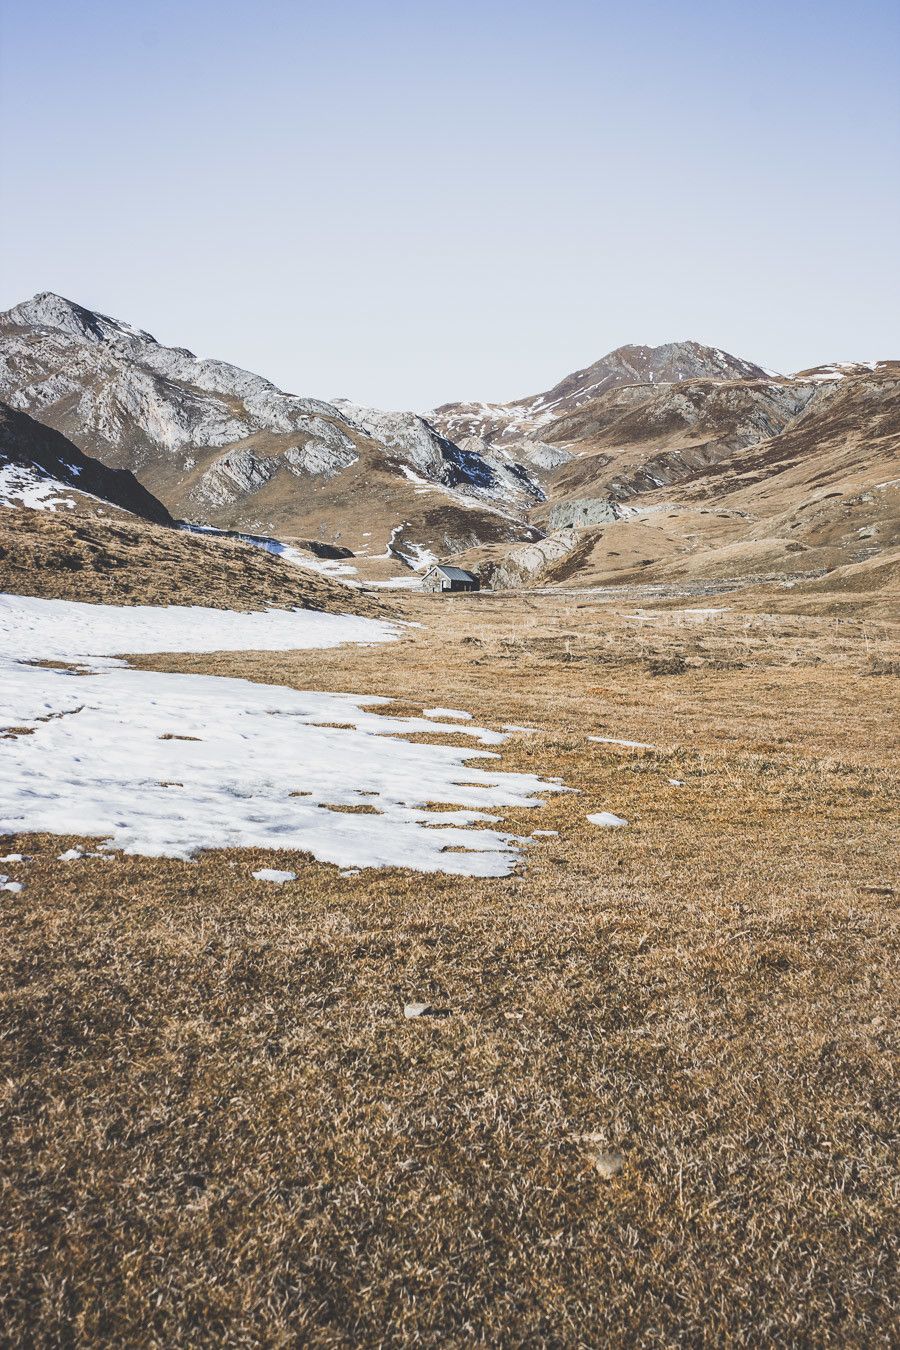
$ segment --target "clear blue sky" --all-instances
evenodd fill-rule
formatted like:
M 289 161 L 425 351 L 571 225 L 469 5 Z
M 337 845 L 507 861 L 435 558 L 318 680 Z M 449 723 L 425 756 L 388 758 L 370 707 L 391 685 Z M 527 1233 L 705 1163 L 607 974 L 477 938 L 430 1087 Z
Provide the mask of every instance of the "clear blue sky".
M 163 341 L 236 361 L 297 392 L 420 409 L 456 398 L 506 398 L 537 391 L 621 343 L 697 338 L 782 370 L 829 360 L 900 355 L 900 8 L 891 0 L 798 2 L 536 3 L 323 0 L 142 0 L 1 0 L 0 128 L 4 190 L 0 224 L 0 309 L 47 288 L 147 328 Z

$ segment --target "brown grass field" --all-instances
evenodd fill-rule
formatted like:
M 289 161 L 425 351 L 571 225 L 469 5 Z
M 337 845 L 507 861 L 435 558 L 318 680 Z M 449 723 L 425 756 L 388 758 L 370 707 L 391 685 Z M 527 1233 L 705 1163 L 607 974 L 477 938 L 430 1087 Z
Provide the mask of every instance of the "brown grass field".
M 328 577 L 300 568 L 245 542 L 217 537 L 206 538 L 145 521 L 107 505 L 100 513 L 89 506 L 70 513 L 23 509 L 0 509 L 0 592 L 115 605 L 193 605 L 237 609 L 295 607 L 378 615 L 386 609 L 372 595 L 349 591 Z
M 897 1284 L 897 1015 L 898 626 L 877 619 L 767 612 L 763 599 L 713 616 L 592 601 L 589 596 L 391 597 L 392 607 L 425 625 L 385 648 L 141 658 L 144 667 L 229 674 L 305 688 L 382 693 L 412 712 L 436 704 L 469 710 L 483 725 L 529 725 L 503 747 L 501 767 L 558 775 L 574 790 L 504 817 L 514 831 L 557 830 L 528 844 L 516 874 L 491 882 L 374 870 L 349 878 L 303 854 L 221 851 L 188 863 L 138 857 L 57 862 L 68 836 L 6 838 L 3 849 L 31 855 L 7 870 L 27 883 L 3 903 L 0 1323 L 5 1344 L 171 1346 L 895 1346 L 900 1338 Z M 295 869 L 298 881 L 280 888 L 250 879 L 262 864 Z M 627 817 L 628 829 L 596 829 L 584 817 L 601 809 Z M 650 742 L 651 751 L 593 743 L 588 734 Z M 445 1014 L 406 1020 L 403 1005 L 416 999 Z

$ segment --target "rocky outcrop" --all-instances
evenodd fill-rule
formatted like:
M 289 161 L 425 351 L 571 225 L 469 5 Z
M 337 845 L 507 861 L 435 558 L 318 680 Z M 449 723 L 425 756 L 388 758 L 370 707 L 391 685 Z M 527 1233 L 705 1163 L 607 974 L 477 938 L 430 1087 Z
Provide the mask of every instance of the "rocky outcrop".
M 462 490 L 489 503 L 523 511 L 544 500 L 543 490 L 523 465 L 474 441 L 458 444 L 443 435 L 426 419 L 411 413 L 389 413 L 363 407 L 341 400 L 336 405 L 355 426 L 401 456 L 404 463 L 427 481 Z
M 551 531 L 563 529 L 582 528 L 589 526 L 610 523 L 619 518 L 619 513 L 614 502 L 609 498 L 583 498 L 570 500 L 553 507 L 549 516 L 549 523 Z
M 534 542 L 520 545 L 509 549 L 502 558 L 485 560 L 474 568 L 482 584 L 492 589 L 513 589 L 533 584 L 548 567 L 564 558 L 579 542 L 579 532 L 570 529 L 557 531 Z

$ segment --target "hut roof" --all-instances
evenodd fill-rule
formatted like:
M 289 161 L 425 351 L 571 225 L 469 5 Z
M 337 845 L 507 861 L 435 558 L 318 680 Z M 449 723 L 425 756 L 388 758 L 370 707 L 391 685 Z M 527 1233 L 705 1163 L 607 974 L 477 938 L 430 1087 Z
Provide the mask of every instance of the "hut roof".
M 476 580 L 475 576 L 471 573 L 457 567 L 449 565 L 437 564 L 432 570 L 441 572 L 447 579 L 461 581 L 472 581 Z

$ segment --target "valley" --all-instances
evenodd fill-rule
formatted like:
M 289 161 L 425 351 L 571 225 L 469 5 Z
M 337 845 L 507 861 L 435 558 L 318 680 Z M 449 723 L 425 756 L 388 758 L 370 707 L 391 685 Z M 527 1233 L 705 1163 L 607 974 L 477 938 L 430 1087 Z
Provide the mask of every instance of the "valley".
M 11 1340 L 129 1344 L 887 1345 L 896 1313 L 893 1226 L 900 710 L 900 363 L 888 361 L 778 375 L 698 343 L 622 348 L 542 394 L 510 404 L 448 405 L 425 417 L 285 394 L 260 377 L 159 344 L 142 332 L 44 292 L 0 319 L 0 793 L 5 1145 L 0 1304 Z M 473 572 L 480 591 L 428 595 L 420 581 L 437 557 Z
M 363 582 L 408 581 L 439 559 L 473 570 L 487 586 L 662 584 L 820 576 L 845 565 L 890 563 L 900 547 L 900 362 L 889 360 L 821 367 L 785 377 L 696 342 L 619 349 L 539 395 L 504 405 L 448 404 L 424 416 L 286 394 L 259 376 L 161 344 L 140 330 L 45 292 L 0 316 L 0 394 L 16 417 L 28 414 L 110 469 L 129 470 L 158 501 L 156 511 L 222 530 L 273 538 L 289 548 L 338 550 L 346 564 L 343 575 Z

